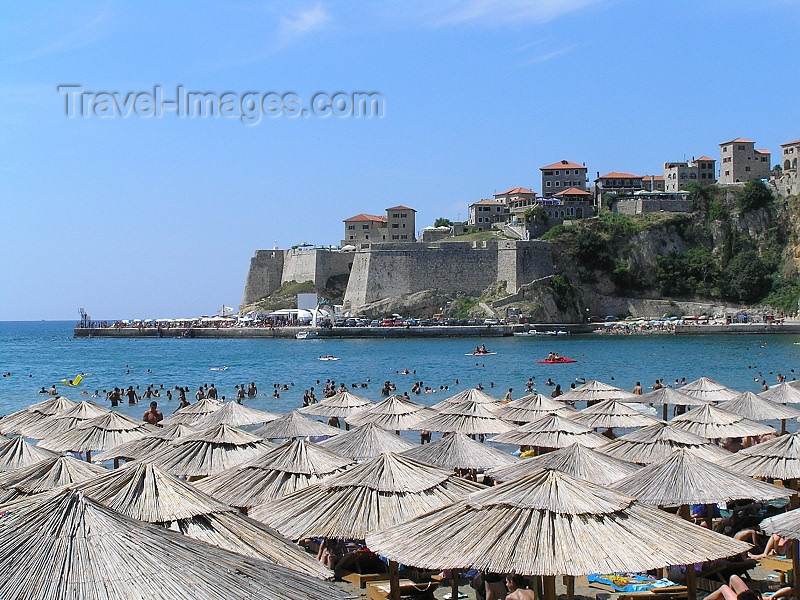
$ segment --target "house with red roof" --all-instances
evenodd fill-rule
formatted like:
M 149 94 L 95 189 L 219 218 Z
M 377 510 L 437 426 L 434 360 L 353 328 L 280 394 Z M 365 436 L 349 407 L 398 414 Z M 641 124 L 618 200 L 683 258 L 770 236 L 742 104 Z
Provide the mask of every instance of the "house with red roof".
M 728 184 L 745 183 L 753 178 L 766 179 L 770 178 L 771 164 L 770 166 L 771 155 L 770 151 L 765 149 L 755 149 L 755 141 L 742 138 L 737 138 L 720 144 L 721 159 L 720 164 L 720 172 L 718 180 L 719 184 Z
M 400 205 L 386 209 L 386 216 L 371 215 L 362 213 L 344 220 L 344 238 L 341 245 L 344 246 L 348 245 L 357 246 L 361 244 L 386 243 L 396 243 L 415 242 L 415 209 Z
M 542 194 L 544 198 L 548 198 L 563 190 L 574 187 L 582 190 L 586 190 L 587 174 L 587 167 L 583 164 L 579 164 L 565 160 L 560 161 L 540 168 L 542 180 Z
M 800 157 L 800 140 L 794 140 L 796 141 L 781 144 L 781 166 L 784 171 L 792 170 L 797 171 L 798 167 L 798 157 Z
M 716 160 L 705 155 L 698 158 L 694 158 L 690 161 L 682 161 L 668 162 L 664 163 L 663 176 L 665 183 L 664 191 L 671 192 L 676 192 L 684 189 L 687 184 L 696 182 L 704 186 L 712 184 L 716 182 L 715 166 Z

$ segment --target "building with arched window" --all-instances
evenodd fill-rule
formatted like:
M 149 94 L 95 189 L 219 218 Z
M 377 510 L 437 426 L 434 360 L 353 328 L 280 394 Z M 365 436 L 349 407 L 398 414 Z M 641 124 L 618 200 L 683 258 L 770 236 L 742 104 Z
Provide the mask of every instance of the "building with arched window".
M 718 182 L 722 184 L 745 183 L 752 179 L 768 179 L 770 175 L 770 160 L 771 154 L 768 150 L 754 149 L 755 141 L 740 138 L 720 144 L 721 160 Z
M 800 157 L 800 140 L 794 141 L 781 145 L 781 166 L 784 171 L 794 170 L 797 171 L 798 165 L 798 157 Z

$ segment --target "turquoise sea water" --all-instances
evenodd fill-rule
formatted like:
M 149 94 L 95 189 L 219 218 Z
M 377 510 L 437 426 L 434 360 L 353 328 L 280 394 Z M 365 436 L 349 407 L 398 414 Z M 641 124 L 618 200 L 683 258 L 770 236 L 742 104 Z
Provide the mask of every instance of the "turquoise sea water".
M 677 336 L 669 335 L 615 337 L 601 335 L 483 339 L 326 340 L 136 339 L 74 339 L 71 322 L 0 322 L 0 371 L 11 374 L 0 379 L 0 414 L 7 414 L 44 398 L 37 390 L 55 383 L 60 393 L 77 401 L 98 390 L 139 384 L 141 392 L 148 384 L 189 386 L 191 401 L 198 386 L 212 382 L 228 400 L 235 398 L 234 385 L 256 381 L 260 394 L 250 405 L 282 413 L 300 407 L 303 391 L 314 385 L 319 400 L 326 378 L 351 385 L 369 381 L 368 388 L 357 390 L 360 395 L 379 401 L 382 382 L 392 380 L 401 394 L 419 380 L 438 391 L 412 397 L 428 405 L 480 382 L 489 393 L 501 398 L 510 387 L 514 398 L 523 396 L 527 379 L 534 376 L 538 391 L 549 394 L 552 388 L 544 385 L 548 378 L 566 390 L 576 378 L 597 379 L 630 390 L 640 380 L 646 392 L 658 377 L 668 384 L 685 377 L 687 382 L 704 375 L 742 391 L 761 391 L 759 374 L 772 386 L 779 371 L 792 379 L 800 374 L 800 335 Z M 550 350 L 579 360 L 576 364 L 538 365 L 535 361 L 546 357 Z M 481 341 L 498 355 L 480 357 L 466 356 Z M 61 385 L 61 379 L 70 379 L 80 372 L 90 373 L 77 389 Z M 294 384 L 277 399 L 272 397 L 273 384 Z M 158 402 L 166 414 L 172 412 L 178 401 L 168 402 L 163 393 Z M 144 407 L 123 405 L 120 410 L 139 418 Z M 342 358 L 331 362 L 316 360 L 325 353 Z M 417 374 L 398 375 L 405 368 Z M 226 371 L 210 370 L 225 365 Z M 438 390 L 446 384 L 450 391 Z

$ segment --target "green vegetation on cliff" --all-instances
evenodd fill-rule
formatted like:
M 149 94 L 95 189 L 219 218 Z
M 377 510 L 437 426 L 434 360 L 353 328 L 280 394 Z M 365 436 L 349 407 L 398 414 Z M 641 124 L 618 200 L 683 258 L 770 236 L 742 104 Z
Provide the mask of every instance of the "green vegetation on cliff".
M 693 185 L 689 187 L 694 210 L 692 214 L 661 213 L 627 216 L 603 211 L 598 217 L 555 227 L 543 236 L 561 251 L 560 271 L 573 274 L 581 284 L 596 284 L 604 292 L 622 296 L 633 294 L 749 304 L 768 304 L 786 312 L 796 312 L 800 288 L 793 248 L 799 244 L 790 223 L 800 220 L 797 199 L 774 198 L 769 188 L 759 180 L 753 180 L 741 188 Z

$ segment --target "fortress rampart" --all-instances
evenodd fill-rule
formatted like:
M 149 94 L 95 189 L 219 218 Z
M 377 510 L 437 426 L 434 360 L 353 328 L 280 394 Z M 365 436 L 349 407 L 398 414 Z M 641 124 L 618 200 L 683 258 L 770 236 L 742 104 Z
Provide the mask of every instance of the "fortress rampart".
M 346 308 L 353 310 L 374 301 L 435 288 L 444 293 L 462 293 L 473 296 L 480 295 L 488 286 L 503 280 L 509 293 L 515 293 L 521 285 L 553 273 L 550 245 L 545 242 L 504 240 L 475 242 L 387 243 L 364 245 L 352 252 L 326 249 L 259 250 L 252 259 L 246 281 L 243 304 L 250 304 L 272 293 L 283 283 L 291 281 L 313 281 L 318 288 L 324 288 L 330 276 L 350 274 L 344 300 Z

